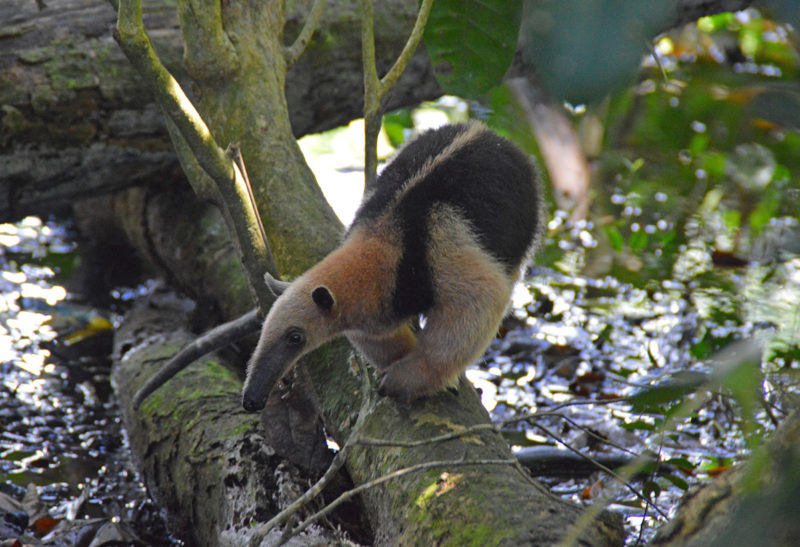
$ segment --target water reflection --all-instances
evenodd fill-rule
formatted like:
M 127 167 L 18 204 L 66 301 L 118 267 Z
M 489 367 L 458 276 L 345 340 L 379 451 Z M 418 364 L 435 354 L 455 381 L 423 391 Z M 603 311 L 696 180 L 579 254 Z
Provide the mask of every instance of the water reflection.
M 42 515 L 48 515 L 43 533 L 52 531 L 55 544 L 73 545 L 79 536 L 90 539 L 103 524 L 116 521 L 130 528 L 128 535 L 111 537 L 142 540 L 151 545 L 175 544 L 164 529 L 159 509 L 152 503 L 132 467 L 108 379 L 112 317 L 106 312 L 74 301 L 61 283 L 59 274 L 68 274 L 74 259 L 75 246 L 66 228 L 30 217 L 17 224 L 0 224 L 0 423 L 0 495 L 38 500 Z
M 796 375 L 786 374 L 785 366 L 798 367 L 798 362 L 767 350 L 761 358 L 765 408 L 755 411 L 753 426 L 727 393 L 708 393 L 706 402 L 691 419 L 664 434 L 653 434 L 664 421 L 669 404 L 652 413 L 633 411 L 626 398 L 646 388 L 691 373 L 702 379 L 720 373 L 713 356 L 733 341 L 759 337 L 771 345 L 795 352 L 800 339 L 800 258 L 791 258 L 765 266 L 752 262 L 733 268 L 719 267 L 711 257 L 711 248 L 696 240 L 683 249 L 674 269 L 674 277 L 639 288 L 612 277 L 592 279 L 577 272 L 593 249 L 568 220 L 558 216 L 549 225 L 551 238 L 545 247 L 569 248 L 578 257 L 565 257 L 552 268 L 536 267 L 514 294 L 514 308 L 507 335 L 492 342 L 484 362 L 466 374 L 481 391 L 484 403 L 498 423 L 506 420 L 506 435 L 516 447 L 547 445 L 581 451 L 591 455 L 653 452 L 663 461 L 685 461 L 689 472 L 660 479 L 660 491 L 654 501 L 668 511 L 683 494 L 685 486 L 709 478 L 705 470 L 741 462 L 749 455 L 753 428 L 762 439 L 774 428 L 775 419 L 793 410 L 786 396 L 799 390 Z M 597 478 L 562 480 L 544 477 L 554 490 L 581 503 L 587 490 Z M 631 526 L 645 517 L 641 502 L 621 488 L 615 499 L 625 506 Z M 533 413 L 533 418 L 520 422 L 515 418 Z M 571 240 L 561 246 L 558 238 Z

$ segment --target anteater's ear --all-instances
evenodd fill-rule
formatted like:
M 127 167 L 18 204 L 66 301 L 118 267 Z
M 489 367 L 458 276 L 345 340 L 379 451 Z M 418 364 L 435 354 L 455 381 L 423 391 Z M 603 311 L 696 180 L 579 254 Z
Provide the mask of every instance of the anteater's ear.
M 312 291 L 312 298 L 319 308 L 329 313 L 333 308 L 335 302 L 333 296 L 326 286 L 319 286 Z
M 266 284 L 268 288 L 272 293 L 275 297 L 279 297 L 288 287 L 291 283 L 279 280 L 274 277 L 267 271 L 264 275 L 264 279 Z

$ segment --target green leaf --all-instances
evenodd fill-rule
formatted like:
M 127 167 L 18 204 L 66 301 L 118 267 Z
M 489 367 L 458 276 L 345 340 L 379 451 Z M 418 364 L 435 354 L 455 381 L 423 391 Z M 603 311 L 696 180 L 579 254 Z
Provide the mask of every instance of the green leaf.
M 622 235 L 616 227 L 612 225 L 604 226 L 607 237 L 613 250 L 618 253 L 622 251 L 624 243 Z
M 723 214 L 723 218 L 726 226 L 730 229 L 735 230 L 739 230 L 741 223 L 741 212 L 737 210 L 726 210 Z
M 628 164 L 629 169 L 631 173 L 635 173 L 639 171 L 644 165 L 645 161 L 643 158 L 638 158 L 632 162 Z
M 721 177 L 725 175 L 725 169 L 727 158 L 725 154 L 718 152 L 706 152 L 702 159 L 703 167 L 710 176 Z
M 647 233 L 642 230 L 632 233 L 629 239 L 629 245 L 632 251 L 636 251 L 644 249 L 647 245 L 648 241 L 648 237 Z
M 662 489 L 658 483 L 654 481 L 646 481 L 642 487 L 642 494 L 647 498 L 651 500 L 655 500 L 661 492 Z
M 674 374 L 668 379 L 654 386 L 642 390 L 631 396 L 629 400 L 634 411 L 639 412 L 647 412 L 652 409 L 657 408 L 664 403 L 671 402 L 681 398 L 685 395 L 693 392 L 700 386 L 707 381 L 708 377 L 706 374 L 686 370 L 688 371 L 680 371 Z
M 669 474 L 663 477 L 680 489 L 686 491 L 689 487 L 688 483 L 682 478 L 676 475 Z
M 664 463 L 676 467 L 685 471 L 692 471 L 698 466 L 692 462 L 684 457 L 668 458 Z
M 632 422 L 626 423 L 621 423 L 620 427 L 626 430 L 632 431 L 634 430 L 655 431 L 655 425 L 646 422 L 641 420 L 637 420 Z
M 437 80 L 444 91 L 468 98 L 476 98 L 500 83 L 512 61 L 516 50 L 519 29 L 522 13 L 522 2 L 518 0 L 437 0 L 433 5 L 424 34 L 425 45 L 431 60 Z
M 704 133 L 694 135 L 691 140 L 689 146 L 689 150 L 693 156 L 698 156 L 704 152 L 707 149 L 710 139 L 708 135 Z
M 705 338 L 692 345 L 689 349 L 690 355 L 695 358 L 699 360 L 707 358 L 712 353 L 710 341 Z
M 660 242 L 662 249 L 670 248 L 672 243 L 676 240 L 676 232 L 673 228 L 663 233 L 660 238 Z
M 537 75 L 557 98 L 577 104 L 600 100 L 610 92 L 633 82 L 639 71 L 642 59 L 648 52 L 648 43 L 657 33 L 662 32 L 674 9 L 673 3 L 660 0 L 527 0 L 521 38 L 523 55 L 535 68 Z
M 756 426 L 753 417 L 762 400 L 761 389 L 763 377 L 759 363 L 747 360 L 740 364 L 729 372 L 722 380 L 722 386 L 730 391 L 739 404 L 742 411 L 743 422 L 742 427 L 745 433 L 752 432 Z
M 607 323 L 601 331 L 597 336 L 594 342 L 597 347 L 601 347 L 605 344 L 609 342 L 613 333 L 613 326 Z
M 752 230 L 758 234 L 770 221 L 773 217 L 777 216 L 781 203 L 774 199 L 767 198 L 763 200 L 759 201 L 749 218 L 749 223 Z
M 411 114 L 411 110 L 407 109 L 399 109 L 399 110 L 383 115 L 383 128 L 392 145 L 396 148 L 403 144 L 408 133 L 413 129 L 414 125 L 413 119 Z

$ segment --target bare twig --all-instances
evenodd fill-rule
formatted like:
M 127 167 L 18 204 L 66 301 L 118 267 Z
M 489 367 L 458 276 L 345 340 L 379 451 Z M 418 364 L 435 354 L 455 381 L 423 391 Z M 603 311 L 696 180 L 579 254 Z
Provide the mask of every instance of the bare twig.
M 345 463 L 348 450 L 346 445 L 334 456 L 333 460 L 321 478 L 302 495 L 267 522 L 258 526 L 249 542 L 251 547 L 257 547 L 272 529 L 290 520 L 300 508 L 320 494 L 324 488 L 328 485 Z
M 543 412 L 537 412 L 525 414 L 506 419 L 498 423 L 499 427 L 503 427 L 547 415 L 558 416 L 563 416 L 556 411 L 572 406 L 599 405 L 609 405 L 617 403 L 623 403 L 628 401 L 628 397 L 610 400 L 578 400 L 561 403 Z
M 358 436 L 352 443 L 365 446 L 393 446 L 398 447 L 411 448 L 459 438 L 473 434 L 477 432 L 489 430 L 500 433 L 499 429 L 493 424 L 489 423 L 473 425 L 457 431 L 455 431 L 434 437 L 413 441 L 397 441 L 385 439 L 377 439 L 368 437 Z
M 403 49 L 395 63 L 381 80 L 380 93 L 381 96 L 385 95 L 394 85 L 402 74 L 410 61 L 421 39 L 433 4 L 433 0 L 423 0 L 415 24 L 409 37 Z
M 375 62 L 373 15 L 373 0 L 362 0 L 362 59 L 364 75 L 364 108 L 365 130 L 365 191 L 372 188 L 376 180 L 377 166 L 377 139 L 381 124 L 380 100 L 397 81 L 409 62 L 421 39 L 434 0 L 423 0 L 413 29 L 399 57 L 386 75 L 379 79 Z
M 247 193 L 246 199 L 250 206 L 249 208 L 252 212 L 254 224 L 250 229 L 258 232 L 255 238 L 260 238 L 263 242 L 268 261 L 272 266 L 273 271 L 275 269 L 274 262 L 269 246 L 267 237 L 254 195 L 244 162 L 240 147 L 236 145 L 231 144 L 226 151 L 226 155 L 232 159 L 237 166 L 241 174 L 244 181 L 244 188 Z M 267 310 L 263 309 L 265 315 Z
M 715 371 L 711 378 L 695 388 L 695 392 L 681 401 L 658 428 L 657 432 L 661 433 L 673 430 L 677 424 L 686 419 L 706 404 L 715 388 L 719 388 L 720 382 L 736 367 L 748 362 L 759 362 L 763 349 L 757 337 L 740 341 L 727 347 L 715 355 L 714 360 Z M 559 545 L 568 546 L 575 545 L 582 533 L 589 528 L 611 501 L 608 496 L 603 496 L 586 509 L 572 526 Z M 643 453 L 616 472 L 617 476 L 626 481 L 630 480 L 647 460 L 649 454 Z
M 132 404 L 135 411 L 141 404 L 148 396 L 191 363 L 205 355 L 230 344 L 250 334 L 257 332 L 261 323 L 257 308 L 230 322 L 218 326 L 199 337 L 186 346 L 155 374 L 149 378 L 143 387 L 138 390 L 133 399 Z
M 652 505 L 655 510 L 664 518 L 668 518 L 667 514 L 638 491 L 629 481 L 627 477 L 625 478 L 595 459 L 573 447 L 548 429 L 540 424 L 533 424 L 555 440 L 564 445 L 567 449 L 590 462 L 595 466 L 615 478 L 643 502 L 648 505 Z M 645 459 L 640 463 L 645 463 Z M 638 458 L 633 461 L 638 461 Z
M 302 55 L 305 51 L 312 38 L 314 33 L 318 27 L 326 5 L 326 0 L 315 0 L 315 1 L 306 19 L 303 27 L 292 45 L 284 49 L 284 55 L 286 62 L 287 68 L 291 67 Z
M 517 459 L 486 459 L 464 460 L 449 460 L 424 462 L 397 470 L 360 485 L 343 493 L 321 510 L 307 518 L 293 530 L 293 534 L 298 534 L 308 526 L 328 514 L 340 505 L 365 490 L 411 473 L 437 468 L 448 468 L 470 466 L 505 465 L 517 467 Z
M 583 512 L 579 518 L 570 528 L 568 533 L 558 545 L 570 546 L 575 544 L 582 533 L 598 518 L 600 514 L 607 506 L 611 500 L 607 495 L 597 500 Z M 707 397 L 694 396 L 682 404 L 660 427 L 659 431 L 667 431 L 672 429 L 675 425 L 695 412 L 707 402 Z M 647 460 L 648 454 L 643 453 L 616 472 L 617 476 L 625 481 L 629 481 Z
M 548 411 L 548 412 L 533 413 L 523 416 L 523 420 L 533 425 L 533 420 L 543 417 L 552 416 L 567 422 L 575 428 L 583 431 L 589 436 L 602 443 L 632 455 L 637 455 L 635 452 L 621 445 L 599 435 L 587 427 L 579 423 L 570 417 L 560 413 Z M 511 420 L 504 420 L 502 424 L 512 423 Z M 514 422 L 521 421 L 515 418 Z

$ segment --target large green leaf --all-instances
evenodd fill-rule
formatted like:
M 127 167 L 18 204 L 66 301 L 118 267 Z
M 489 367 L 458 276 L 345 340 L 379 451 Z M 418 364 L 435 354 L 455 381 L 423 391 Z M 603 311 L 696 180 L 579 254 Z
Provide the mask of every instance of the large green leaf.
M 578 104 L 600 99 L 616 88 L 629 84 L 638 72 L 643 57 L 648 51 L 648 45 L 653 37 L 664 29 L 675 9 L 674 3 L 661 0 L 526 0 L 525 19 L 522 24 L 522 36 L 523 52 L 540 79 L 555 97 Z
M 478 97 L 500 82 L 511 63 L 516 49 L 522 9 L 522 0 L 436 0 L 433 5 L 424 34 L 425 45 L 431 60 L 437 80 L 444 91 L 467 98 Z
M 634 411 L 660 413 L 662 405 L 675 401 L 695 391 L 709 379 L 708 375 L 689 370 L 675 372 L 666 380 L 654 386 L 645 388 L 632 395 L 629 400 Z

